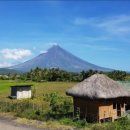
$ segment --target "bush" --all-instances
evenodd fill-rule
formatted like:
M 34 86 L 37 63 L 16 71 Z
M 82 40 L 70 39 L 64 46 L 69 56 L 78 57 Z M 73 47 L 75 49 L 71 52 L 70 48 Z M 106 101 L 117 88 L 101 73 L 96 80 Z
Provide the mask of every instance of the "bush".
M 93 126 L 91 130 L 130 130 L 130 120 L 126 117 L 128 116 L 124 117 L 118 120 L 118 121 L 106 123 L 101 124 L 97 124 Z
M 117 122 L 117 125 L 120 130 L 130 130 L 130 121 L 127 116 L 122 118 Z
M 105 127 L 106 126 L 98 125 L 94 125 L 91 130 L 106 130 Z
M 73 105 L 72 104 L 72 100 L 69 98 L 62 97 L 60 96 L 56 93 L 52 93 L 44 95 L 44 100 L 48 101 L 50 106 L 50 116 L 53 116 L 55 118 L 61 118 L 70 114 L 71 112 L 72 114 L 73 108 L 72 110 Z
M 73 126 L 79 128 L 85 128 L 83 127 L 88 126 L 88 124 L 85 119 L 81 120 L 74 120 L 71 118 L 63 118 L 60 120 L 59 121 L 61 124 Z

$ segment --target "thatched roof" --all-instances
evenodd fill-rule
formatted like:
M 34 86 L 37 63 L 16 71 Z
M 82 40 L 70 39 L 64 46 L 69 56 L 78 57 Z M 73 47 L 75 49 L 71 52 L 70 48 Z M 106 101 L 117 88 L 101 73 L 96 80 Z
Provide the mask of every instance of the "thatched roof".
M 74 87 L 67 90 L 66 94 L 72 96 L 77 97 L 81 97 L 93 99 L 107 99 L 121 97 L 130 97 L 130 92 L 125 88 L 119 84 L 115 81 L 111 79 L 105 75 L 101 74 L 94 74 L 94 75 L 88 78 L 76 85 Z

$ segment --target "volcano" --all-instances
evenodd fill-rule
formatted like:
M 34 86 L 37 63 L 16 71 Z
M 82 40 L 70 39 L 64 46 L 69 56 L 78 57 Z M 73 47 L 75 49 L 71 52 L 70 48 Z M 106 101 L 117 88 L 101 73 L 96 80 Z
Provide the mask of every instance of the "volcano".
M 46 68 L 48 69 L 53 68 L 57 68 L 70 72 L 79 72 L 84 70 L 86 71 L 92 69 L 92 70 L 105 71 L 111 71 L 111 69 L 106 68 L 98 66 L 83 60 L 75 56 L 69 52 L 65 50 L 58 45 L 53 45 L 49 50 L 45 52 L 32 59 L 20 64 L 10 67 L 8 68 L 11 69 L 19 71 L 26 72 L 27 72 L 31 70 L 31 69 L 35 69 L 37 67 L 42 68 Z

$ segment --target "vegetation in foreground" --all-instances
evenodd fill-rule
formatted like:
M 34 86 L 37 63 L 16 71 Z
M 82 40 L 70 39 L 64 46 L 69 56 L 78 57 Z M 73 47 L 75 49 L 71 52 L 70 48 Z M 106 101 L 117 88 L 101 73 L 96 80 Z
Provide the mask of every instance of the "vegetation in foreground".
M 80 120 L 78 112 L 76 116 L 73 116 L 73 111 L 72 98 L 65 95 L 65 91 L 69 88 L 76 84 L 76 82 L 37 82 L 27 81 L 15 80 L 17 81 L 11 80 L 1 80 L 0 83 L 0 112 L 12 112 L 17 116 L 22 118 L 26 118 L 30 120 L 32 119 L 34 120 L 38 120 L 46 122 L 48 125 L 51 121 L 51 126 L 58 125 L 54 127 L 58 127 L 57 128 L 61 125 L 65 126 L 64 125 L 73 127 L 78 128 L 82 128 L 88 130 L 111 130 L 109 129 L 116 130 L 130 130 L 129 125 L 130 127 L 130 122 L 128 118 L 126 117 L 123 118 L 119 121 L 113 123 L 95 124 L 91 124 L 87 123 L 85 119 Z M 18 84 L 33 84 L 33 94 L 34 94 L 32 99 L 20 100 L 14 100 L 8 99 L 8 97 L 10 93 L 10 87 L 11 85 L 15 85 Z
M 17 101 L 12 100 L 12 102 L 7 102 L 1 101 L 0 104 L 0 112 L 11 112 L 15 113 L 15 116 L 32 120 L 38 120 L 46 122 L 44 125 L 50 123 L 51 127 L 55 127 L 54 126 L 57 128 L 61 127 L 61 126 L 61 125 L 66 126 L 64 125 L 70 126 L 73 128 L 83 129 L 90 130 L 130 130 L 130 121 L 128 115 L 125 116 L 119 120 L 115 122 L 111 122 L 100 124 L 94 124 L 86 123 L 88 122 L 84 119 L 80 119 L 79 114 L 78 112 L 77 115 L 73 116 L 72 109 L 73 111 L 72 104 L 72 100 L 69 98 L 60 96 L 55 93 L 51 93 L 43 96 L 43 101 L 48 101 L 48 105 L 46 107 L 48 106 L 51 108 L 47 110 L 46 109 L 45 106 L 39 105 L 36 103 L 30 101 L 32 100 L 21 100 Z M 54 125 L 56 122 L 57 126 Z M 65 129 L 67 127 L 62 127 L 63 128 Z M 68 127 L 67 128 L 68 130 Z

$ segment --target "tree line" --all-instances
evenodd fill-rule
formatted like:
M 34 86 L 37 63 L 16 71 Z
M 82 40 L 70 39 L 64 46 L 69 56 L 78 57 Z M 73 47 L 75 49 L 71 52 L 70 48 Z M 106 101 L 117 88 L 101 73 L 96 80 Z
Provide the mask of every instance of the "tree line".
M 29 72 L 22 75 L 24 80 L 25 77 L 25 80 L 30 80 L 38 82 L 51 81 L 69 81 L 78 82 L 82 81 L 87 78 L 93 75 L 94 74 L 100 73 L 98 74 L 104 74 L 111 78 L 115 80 L 125 80 L 126 78 L 126 77 L 130 76 L 127 72 L 123 71 L 115 70 L 110 72 L 106 72 L 94 70 L 82 71 L 78 73 L 79 72 L 69 72 L 62 70 L 58 68 L 46 69 L 42 69 L 37 67 L 36 69 L 32 70 Z
M 52 81 L 66 81 L 71 82 L 71 81 L 75 82 L 79 82 L 82 81 L 87 78 L 94 74 L 98 74 L 97 73 L 101 74 L 105 74 L 109 77 L 115 80 L 125 80 L 130 79 L 130 74 L 124 71 L 115 70 L 110 72 L 106 72 L 94 70 L 83 71 L 78 73 L 79 72 L 69 72 L 62 70 L 58 68 L 47 69 L 43 69 L 36 67 L 38 68 L 33 69 L 29 72 L 20 74 L 13 74 L 9 73 L 8 75 L 0 75 L 0 79 L 5 79 L 18 80 L 16 79 L 25 80 L 29 80 L 37 82 Z

